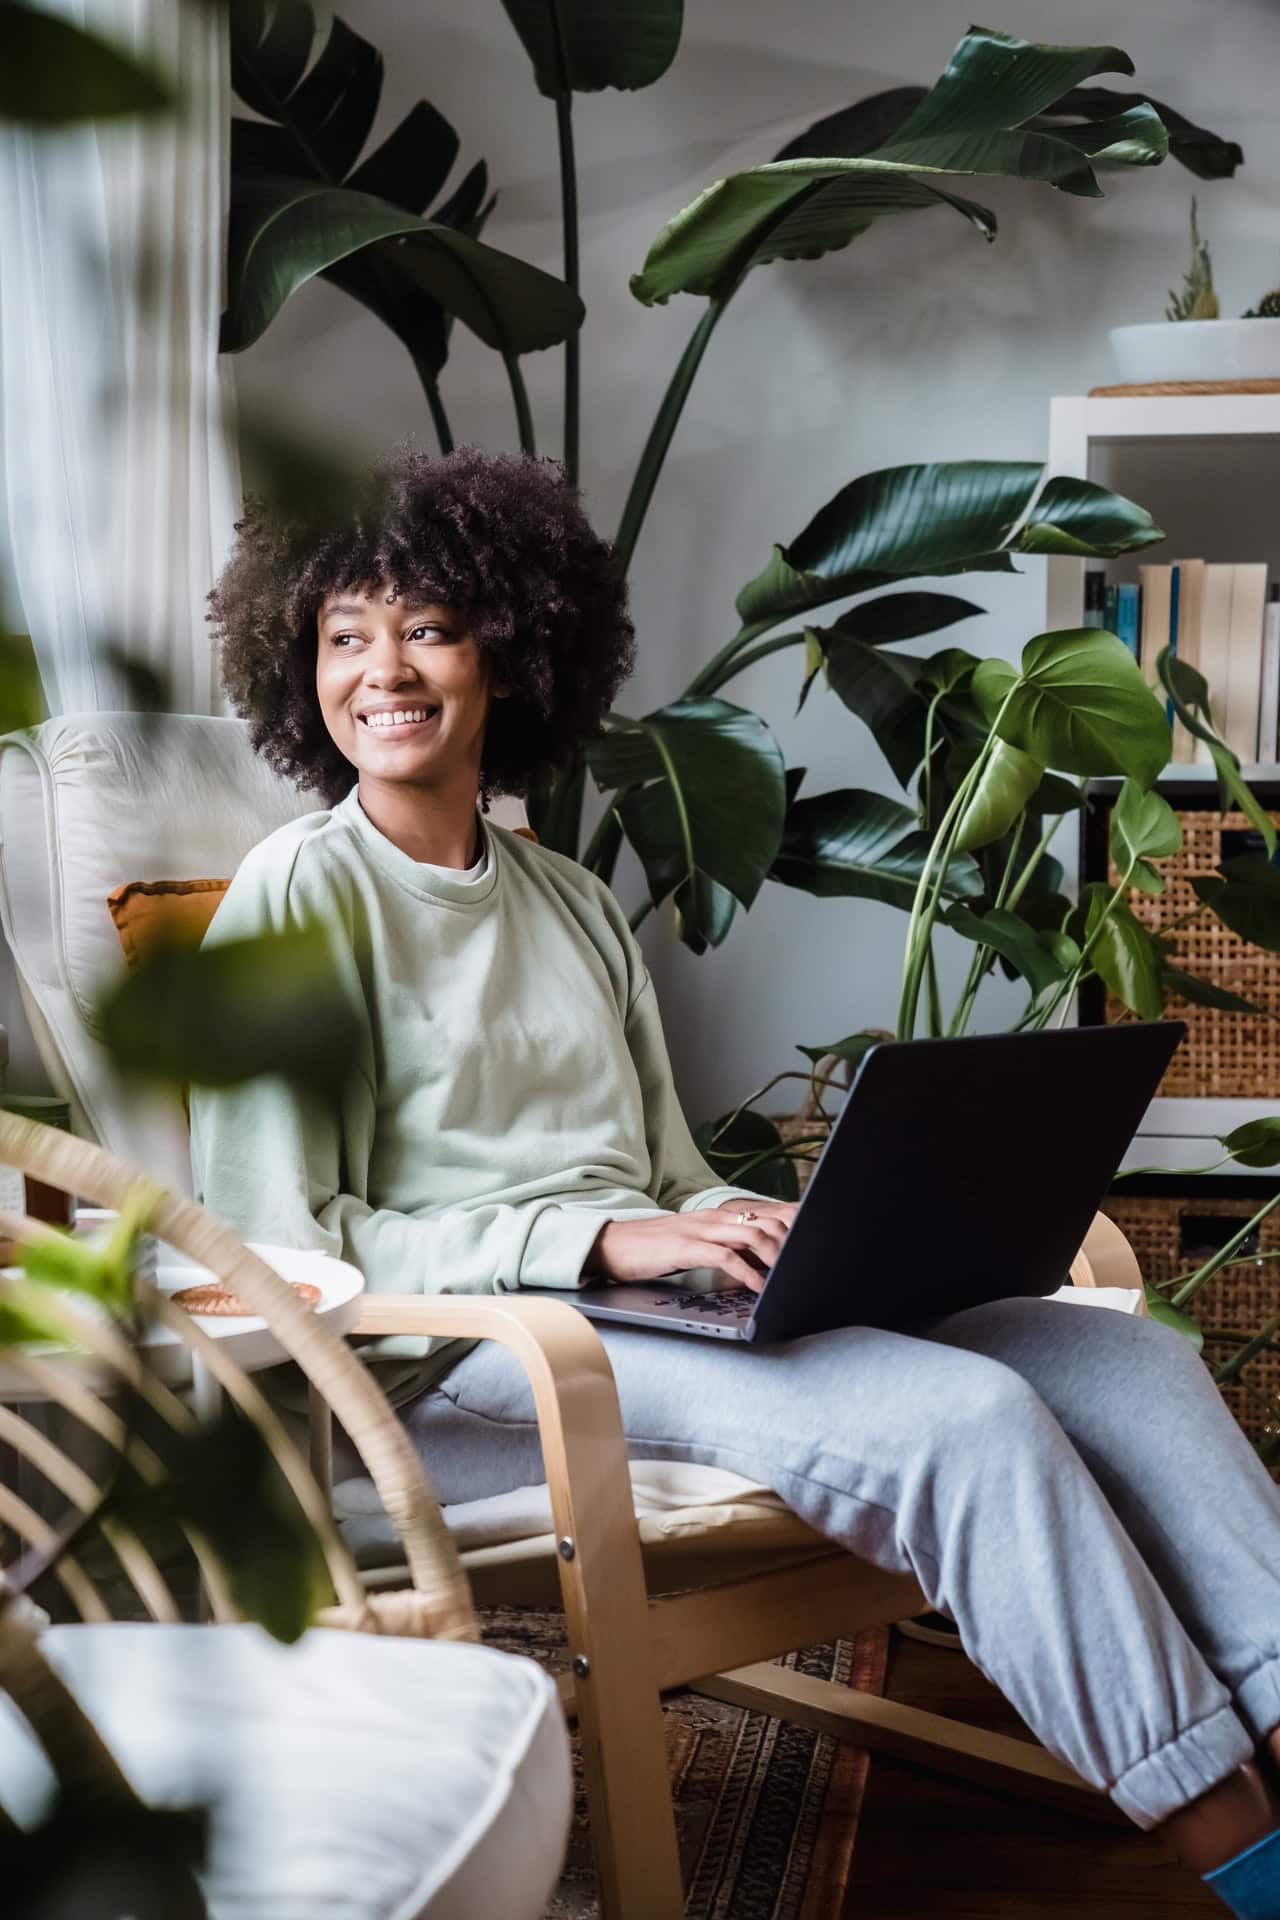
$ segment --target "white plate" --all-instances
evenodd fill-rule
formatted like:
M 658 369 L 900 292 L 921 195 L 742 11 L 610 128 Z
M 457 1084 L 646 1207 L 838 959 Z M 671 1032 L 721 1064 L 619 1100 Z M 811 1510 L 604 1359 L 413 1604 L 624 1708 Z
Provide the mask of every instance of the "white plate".
M 332 1332 L 342 1338 L 355 1324 L 365 1283 L 356 1267 L 323 1253 L 256 1243 L 245 1243 L 286 1281 L 305 1281 L 320 1287 L 321 1297 L 314 1310 Z M 248 1371 L 282 1362 L 287 1356 L 262 1316 L 192 1316 L 203 1333 L 228 1346 L 229 1355 Z M 168 1385 L 184 1385 L 191 1376 L 190 1353 L 174 1331 L 156 1326 L 143 1338 L 157 1373 Z M 192 1285 L 216 1282 L 216 1274 L 194 1263 L 175 1265 L 163 1260 L 156 1270 L 156 1288 L 170 1294 Z M 111 1380 L 91 1357 L 50 1347 L 39 1349 L 41 1356 L 74 1369 L 98 1390 L 111 1387 Z M 20 1368 L 0 1357 L 0 1401 L 43 1399 Z M 82 1312 L 96 1304 L 76 1295 L 69 1303 Z

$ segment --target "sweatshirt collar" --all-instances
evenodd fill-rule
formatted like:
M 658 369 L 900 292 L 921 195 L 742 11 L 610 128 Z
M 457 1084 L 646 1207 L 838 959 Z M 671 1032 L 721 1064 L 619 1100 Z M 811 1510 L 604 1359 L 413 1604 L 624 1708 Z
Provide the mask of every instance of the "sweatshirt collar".
M 371 821 L 360 804 L 356 785 L 333 809 L 333 814 L 350 828 L 375 866 L 422 899 L 457 908 L 477 907 L 488 901 L 497 885 L 499 868 L 498 837 L 491 831 L 482 814 L 476 813 L 486 866 L 478 879 L 466 880 L 461 869 L 456 879 L 419 863 L 392 842 Z

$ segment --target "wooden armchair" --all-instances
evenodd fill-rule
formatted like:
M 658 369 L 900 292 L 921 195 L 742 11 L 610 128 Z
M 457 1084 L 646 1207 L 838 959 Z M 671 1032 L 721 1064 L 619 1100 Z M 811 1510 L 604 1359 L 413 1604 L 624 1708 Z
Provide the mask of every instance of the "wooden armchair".
M 368 1575 L 356 1588 L 341 1555 L 333 1562 L 342 1608 L 324 1617 L 385 1632 L 473 1633 L 467 1578 L 479 1603 L 563 1604 L 573 1668 L 561 1689 L 563 1705 L 578 1721 L 603 1914 L 610 1920 L 672 1920 L 684 1910 L 660 1709 L 662 1692 L 686 1686 L 856 1743 L 1114 1820 L 1111 1803 L 1035 1743 L 998 1735 L 774 1666 L 771 1656 L 923 1611 L 928 1603 L 911 1577 L 886 1574 L 825 1541 L 793 1516 L 780 1516 L 763 1544 L 756 1529 L 686 1535 L 642 1549 L 633 1508 L 625 1439 L 608 1357 L 592 1325 L 567 1302 L 511 1296 L 364 1296 L 354 1335 L 435 1335 L 500 1341 L 517 1356 L 532 1384 L 554 1519 L 554 1538 L 524 1549 L 479 1549 L 461 1558 L 465 1572 L 444 1580 L 434 1505 L 400 1427 L 354 1358 L 335 1365 L 330 1338 L 281 1280 L 192 1202 L 163 1194 L 152 1218 L 155 1233 L 224 1275 L 266 1318 L 310 1380 L 316 1405 L 334 1413 L 358 1440 L 381 1499 L 406 1547 L 402 1566 Z M 0 1157 L 108 1207 L 119 1207 L 137 1178 L 134 1168 L 95 1147 L 0 1113 Z M 1076 1285 L 1138 1286 L 1136 1263 L 1119 1230 L 1100 1215 L 1071 1271 Z M 28 1524 L 11 1502 L 0 1518 L 22 1531 Z

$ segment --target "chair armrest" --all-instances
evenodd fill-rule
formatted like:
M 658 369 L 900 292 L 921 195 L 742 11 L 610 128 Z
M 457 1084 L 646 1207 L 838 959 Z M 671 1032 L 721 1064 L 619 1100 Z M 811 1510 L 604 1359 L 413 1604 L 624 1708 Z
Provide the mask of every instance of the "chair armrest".
M 588 1785 L 598 1783 L 590 1808 L 598 1856 L 610 1862 L 631 1833 L 662 1896 L 643 1910 L 674 1914 L 682 1909 L 661 1721 L 653 1667 L 647 1593 L 619 1402 L 608 1355 L 591 1321 L 566 1301 L 508 1295 L 363 1295 L 354 1335 L 412 1335 L 495 1340 L 513 1352 L 531 1383 L 560 1556 L 561 1584 Z M 614 1767 L 602 1765 L 605 1754 L 615 1755 Z
M 1070 1279 L 1076 1286 L 1142 1289 L 1143 1281 L 1136 1256 L 1120 1228 L 1104 1214 L 1098 1213 L 1094 1218 L 1083 1244 L 1071 1266 Z

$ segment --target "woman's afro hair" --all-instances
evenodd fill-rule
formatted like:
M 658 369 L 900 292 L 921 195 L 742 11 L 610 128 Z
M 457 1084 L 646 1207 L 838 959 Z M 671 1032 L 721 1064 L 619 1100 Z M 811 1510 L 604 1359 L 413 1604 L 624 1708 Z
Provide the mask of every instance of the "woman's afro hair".
M 591 530 L 576 492 L 553 461 L 466 448 L 438 457 L 401 447 L 361 477 L 339 512 L 291 514 L 250 497 L 229 559 L 209 599 L 224 685 L 236 712 L 249 720 L 252 746 L 280 773 L 334 805 L 354 784 L 355 770 L 326 732 L 315 687 L 318 613 L 327 596 L 340 590 L 387 591 L 464 611 L 493 678 L 508 683 L 512 695 L 492 704 L 483 752 L 482 793 L 523 795 L 569 759 L 578 743 L 597 734 L 635 659 L 624 578 L 608 543 Z

